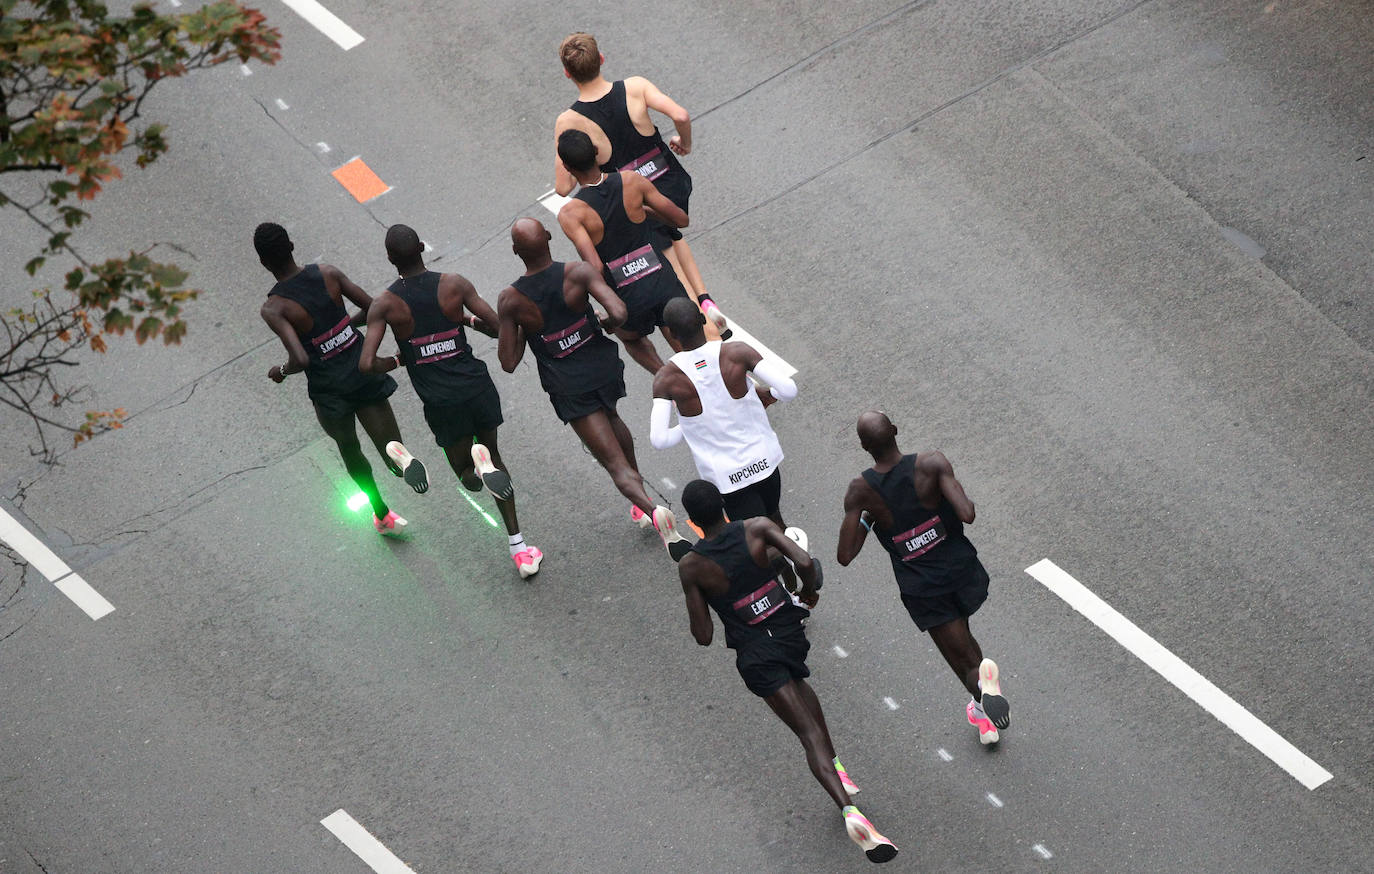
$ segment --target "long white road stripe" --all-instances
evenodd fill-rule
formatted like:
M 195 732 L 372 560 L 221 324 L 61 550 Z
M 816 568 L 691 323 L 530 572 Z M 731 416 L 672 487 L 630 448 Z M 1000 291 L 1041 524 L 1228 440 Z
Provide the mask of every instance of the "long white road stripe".
M 98 619 L 114 611 L 114 607 L 46 546 L 11 515 L 0 508 L 0 540 L 7 544 L 18 553 L 20 557 L 37 570 L 94 620 Z
M 363 42 L 364 38 L 320 3 L 315 0 L 281 0 L 285 5 L 297 13 L 309 23 L 335 42 L 344 50 L 348 50 Z
M 785 375 L 790 377 L 798 372 L 796 368 L 791 365 L 763 344 L 736 322 L 727 315 L 726 319 L 727 325 L 733 332 L 731 339 L 744 342 L 759 352 L 763 357 L 772 359 L 787 371 Z M 564 204 L 568 203 L 572 199 L 557 194 L 555 190 L 551 189 L 536 200 L 556 216 Z
M 1207 711 L 1272 760 L 1311 791 L 1333 778 L 1332 774 L 1300 751 L 1216 686 L 1048 559 L 1044 559 L 1026 569 L 1027 573 L 1040 582 L 1181 690 Z
M 405 864 L 372 835 L 367 831 L 343 809 L 339 809 L 322 820 L 322 824 L 375 871 L 379 874 L 416 874 L 413 870 Z
M 78 574 L 72 573 L 55 581 L 54 585 L 91 617 L 92 620 L 97 620 L 114 611 L 114 607 L 82 578 Z

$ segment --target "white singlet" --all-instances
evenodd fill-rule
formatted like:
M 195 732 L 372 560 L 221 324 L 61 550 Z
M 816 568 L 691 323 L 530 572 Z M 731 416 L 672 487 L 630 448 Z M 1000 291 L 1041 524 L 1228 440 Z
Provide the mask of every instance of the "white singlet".
M 765 479 L 776 471 L 784 456 L 761 401 L 751 387 L 742 398 L 733 398 L 723 380 L 719 359 L 722 341 L 707 341 L 699 348 L 676 353 L 669 360 L 691 379 L 701 402 L 702 414 L 695 416 L 678 416 L 681 431 L 692 452 L 699 475 L 717 486 L 721 493 L 730 493 Z

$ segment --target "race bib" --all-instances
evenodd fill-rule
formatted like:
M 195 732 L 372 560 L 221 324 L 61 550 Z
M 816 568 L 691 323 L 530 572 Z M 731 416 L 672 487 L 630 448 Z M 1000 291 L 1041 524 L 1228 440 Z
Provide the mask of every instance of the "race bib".
M 329 331 L 318 337 L 312 338 L 311 342 L 315 347 L 322 358 L 328 360 L 349 347 L 358 339 L 359 335 L 350 323 L 350 318 L 346 315 L 341 321 Z
M 458 327 L 450 330 L 420 337 L 413 337 L 409 339 L 417 365 L 428 364 L 461 355 L 463 351 L 459 342 L 462 335 L 462 328 Z
M 563 330 L 553 334 L 541 334 L 547 353 L 554 358 L 562 358 L 568 356 L 596 336 L 598 332 L 597 327 L 591 324 L 589 319 L 585 316 Z
M 731 605 L 737 617 L 748 625 L 757 625 L 790 601 L 788 594 L 775 577 L 753 592 L 736 601 Z
M 892 537 L 892 541 L 903 561 L 910 561 L 926 553 L 945 540 L 946 530 L 938 515 L 910 530 Z
M 661 269 L 662 265 L 654 248 L 647 244 L 606 265 L 616 288 L 623 288 Z
M 741 486 L 750 484 L 753 480 L 765 478 L 771 474 L 771 469 L 768 459 L 764 458 L 744 466 L 728 475 L 728 479 L 731 484 Z
M 652 181 L 664 174 L 669 168 L 666 158 L 661 147 L 655 146 L 651 151 L 619 169 L 624 170 L 632 170 Z

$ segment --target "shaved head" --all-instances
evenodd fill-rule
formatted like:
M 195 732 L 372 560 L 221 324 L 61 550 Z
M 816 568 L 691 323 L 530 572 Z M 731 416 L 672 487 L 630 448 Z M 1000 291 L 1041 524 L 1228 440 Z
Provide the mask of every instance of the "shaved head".
M 679 296 L 671 299 L 663 308 L 662 315 L 664 324 L 678 341 L 685 343 L 692 341 L 700 334 L 704 338 L 703 330 L 706 320 L 698 305 L 685 296 Z
M 387 231 L 385 239 L 385 245 L 389 261 L 398 267 L 411 265 L 422 258 L 423 250 L 423 245 L 418 235 L 411 227 L 399 223 L 390 227 Z
M 527 217 L 516 220 L 511 230 L 512 246 L 514 253 L 527 263 L 537 262 L 550 257 L 549 244 L 552 235 L 539 220 Z
M 876 457 L 896 448 L 897 429 L 886 414 L 880 411 L 867 411 L 858 418 L 857 431 L 861 444 L 865 450 Z

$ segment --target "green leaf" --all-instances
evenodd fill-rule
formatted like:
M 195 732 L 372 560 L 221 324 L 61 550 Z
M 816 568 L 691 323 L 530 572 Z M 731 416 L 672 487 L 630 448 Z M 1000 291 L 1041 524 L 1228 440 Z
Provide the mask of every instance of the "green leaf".
M 42 267 L 46 260 L 42 255 L 34 258 L 27 262 L 24 269 L 30 276 L 34 276 L 38 270 Z

